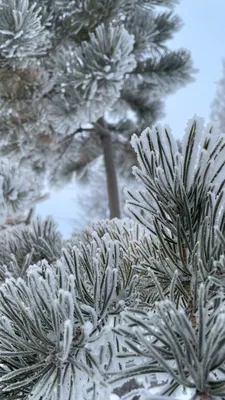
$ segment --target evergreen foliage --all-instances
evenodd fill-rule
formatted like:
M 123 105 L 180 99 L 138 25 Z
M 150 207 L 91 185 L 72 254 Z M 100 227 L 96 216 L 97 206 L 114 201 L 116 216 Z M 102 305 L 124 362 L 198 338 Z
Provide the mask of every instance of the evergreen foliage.
M 173 8 L 178 2 L 173 0 L 86 0 L 66 1 L 38 0 L 34 2 L 30 0 L 0 0 L 0 7 L 0 155 L 11 159 L 35 172 L 40 183 L 62 184 L 70 180 L 74 173 L 86 169 L 102 152 L 104 134 L 112 134 L 112 141 L 118 153 L 117 159 L 125 159 L 131 135 L 135 131 L 139 133 L 147 126 L 151 126 L 162 113 L 162 100 L 166 96 L 192 80 L 193 68 L 189 53 L 185 50 L 169 51 L 167 42 L 181 26 L 181 20 L 173 14 Z
M 57 230 L 54 222 L 49 218 L 43 221 L 39 218 L 35 219 L 30 226 L 23 225 L 7 231 L 7 234 L 1 234 L 0 239 L 0 276 L 2 280 L 12 275 L 14 278 L 23 277 L 26 275 L 27 269 L 31 264 L 36 263 L 44 259 L 51 263 L 61 256 L 63 243 L 61 235 Z
M 19 166 L 18 162 L 13 165 L 10 164 L 9 160 L 5 159 L 1 159 L 0 162 L 0 225 L 2 230 L 6 224 L 14 222 L 16 223 L 17 219 L 25 218 L 28 211 L 31 206 L 37 201 L 40 196 L 41 192 L 41 186 L 39 180 L 38 182 L 35 175 L 32 171 L 28 171 L 26 167 Z
M 109 399 L 112 393 L 122 393 L 121 387 L 135 379 L 136 386 L 128 385 L 128 392 L 120 396 L 124 400 L 139 399 L 143 400 L 183 398 L 200 400 L 223 399 L 225 395 L 225 384 L 224 277 L 225 221 L 224 200 L 225 136 L 211 125 L 205 126 L 202 119 L 195 117 L 188 122 L 184 136 L 179 147 L 168 126 L 148 128 L 139 136 L 133 135 L 132 142 L 138 161 L 138 167 L 134 167 L 134 174 L 141 183 L 139 192 L 128 192 L 127 207 L 133 219 L 105 221 L 98 222 L 80 234 L 75 235 L 64 243 L 51 220 L 35 222 L 32 228 L 15 231 L 1 241 L 2 264 L 1 269 L 0 304 L 0 399 L 91 400 Z M 11 259 L 10 250 L 14 253 Z

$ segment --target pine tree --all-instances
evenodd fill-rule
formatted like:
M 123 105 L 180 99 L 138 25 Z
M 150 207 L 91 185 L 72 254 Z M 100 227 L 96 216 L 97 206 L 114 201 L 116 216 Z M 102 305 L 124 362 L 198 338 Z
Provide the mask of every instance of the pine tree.
M 16 229 L 7 238 L 3 237 L 0 242 L 2 263 L 0 267 L 1 284 L 0 293 L 0 399 L 67 400 L 109 400 L 112 392 L 122 395 L 120 399 L 163 400 L 185 398 L 195 400 L 223 399 L 225 394 L 225 308 L 224 281 L 225 215 L 224 202 L 225 136 L 211 125 L 205 126 L 203 119 L 195 117 L 188 123 L 179 147 L 168 126 L 148 128 L 139 136 L 133 135 L 132 145 L 137 155 L 138 167 L 134 167 L 134 174 L 143 184 L 138 193 L 127 192 L 128 199 L 127 206 L 132 218 L 99 222 L 67 241 L 63 241 L 53 222 L 39 220 L 30 227 Z M 122 389 L 135 378 L 136 384 L 129 393 L 122 394 Z M 11 248 L 15 257 L 8 256 Z
M 189 53 L 185 50 L 169 51 L 166 43 L 181 26 L 180 19 L 164 7 L 172 8 L 177 4 L 176 0 L 46 0 L 0 0 L 0 95 L 1 105 L 0 120 L 1 154 L 34 171 L 41 183 L 59 185 L 68 181 L 75 172 L 80 173 L 103 152 L 107 179 L 111 217 L 120 215 L 116 173 L 112 143 L 117 150 L 117 161 L 127 159 L 127 145 L 133 132 L 141 132 L 146 126 L 150 126 L 162 113 L 162 99 L 192 79 L 193 68 Z
M 212 103 L 211 117 L 212 121 L 217 122 L 218 122 L 221 130 L 225 132 L 225 60 L 223 63 L 223 73 L 222 77 L 217 83 L 217 88 L 216 92 L 215 97 Z

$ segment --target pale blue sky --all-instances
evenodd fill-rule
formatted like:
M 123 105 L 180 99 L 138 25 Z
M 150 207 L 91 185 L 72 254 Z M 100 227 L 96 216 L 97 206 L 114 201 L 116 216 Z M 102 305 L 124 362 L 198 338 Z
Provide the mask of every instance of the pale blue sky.
M 195 67 L 199 69 L 199 73 L 196 76 L 196 81 L 177 92 L 166 101 L 166 117 L 163 121 L 169 124 L 173 130 L 175 135 L 181 137 L 187 121 L 195 114 L 203 117 L 208 120 L 210 113 L 210 105 L 215 93 L 216 86 L 215 84 L 222 74 L 222 58 L 225 58 L 225 0 L 181 0 L 180 5 L 176 7 L 176 12 L 182 19 L 185 25 L 180 32 L 176 33 L 174 39 L 171 44 L 171 47 L 176 48 L 183 47 L 189 49 L 191 52 Z
M 216 88 L 215 82 L 220 78 L 222 71 L 222 58 L 225 58 L 225 0 L 182 0 L 179 6 L 176 7 L 177 14 L 181 17 L 185 24 L 181 31 L 175 34 L 175 38 L 171 44 L 172 48 L 177 49 L 181 47 L 187 48 L 191 51 L 195 68 L 199 69 L 195 82 L 180 90 L 168 99 L 166 103 L 166 118 L 162 121 L 170 125 L 176 137 L 182 137 L 184 129 L 188 120 L 196 114 L 208 120 L 210 113 L 210 105 L 214 96 Z M 38 205 L 36 212 L 44 217 L 51 214 L 57 222 L 62 233 L 67 236 L 72 232 L 75 226 L 75 221 L 82 220 L 79 207 L 76 201 L 76 192 L 78 189 L 76 185 L 71 185 L 62 191 L 58 192 L 52 194 L 50 199 Z

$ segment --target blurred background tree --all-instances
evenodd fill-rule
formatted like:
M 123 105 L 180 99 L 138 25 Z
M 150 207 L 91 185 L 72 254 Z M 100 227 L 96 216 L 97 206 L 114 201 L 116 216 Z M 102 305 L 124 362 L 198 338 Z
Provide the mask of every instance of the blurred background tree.
M 182 26 L 180 19 L 171 11 L 178 2 L 174 0 L 79 0 L 75 1 L 63 0 L 38 0 L 35 4 L 30 0 L 1 0 L 0 5 L 0 139 L 1 157 L 6 157 L 36 175 L 34 186 L 40 184 L 43 190 L 52 186 L 61 186 L 71 181 L 74 174 L 88 183 L 96 165 L 101 164 L 98 159 L 103 154 L 103 168 L 108 195 L 108 217 L 120 217 L 120 205 L 117 175 L 119 175 L 119 188 L 122 188 L 124 179 L 130 178 L 130 166 L 136 162 L 129 143 L 131 136 L 134 132 L 138 134 L 147 126 L 151 126 L 163 114 L 163 99 L 192 80 L 194 71 L 190 55 L 186 50 L 170 51 L 166 43 Z M 99 194 L 98 202 L 104 201 L 105 197 Z

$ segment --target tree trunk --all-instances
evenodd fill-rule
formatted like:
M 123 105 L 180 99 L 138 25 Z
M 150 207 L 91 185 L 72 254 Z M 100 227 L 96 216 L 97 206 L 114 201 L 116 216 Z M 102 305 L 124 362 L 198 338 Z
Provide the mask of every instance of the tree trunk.
M 96 131 L 100 137 L 103 150 L 104 157 L 104 161 L 106 173 L 107 183 L 108 198 L 110 213 L 110 219 L 115 218 L 120 218 L 120 207 L 118 187 L 116 170 L 115 163 L 111 133 L 108 129 L 103 119 L 101 119 L 96 123 L 94 124 Z

